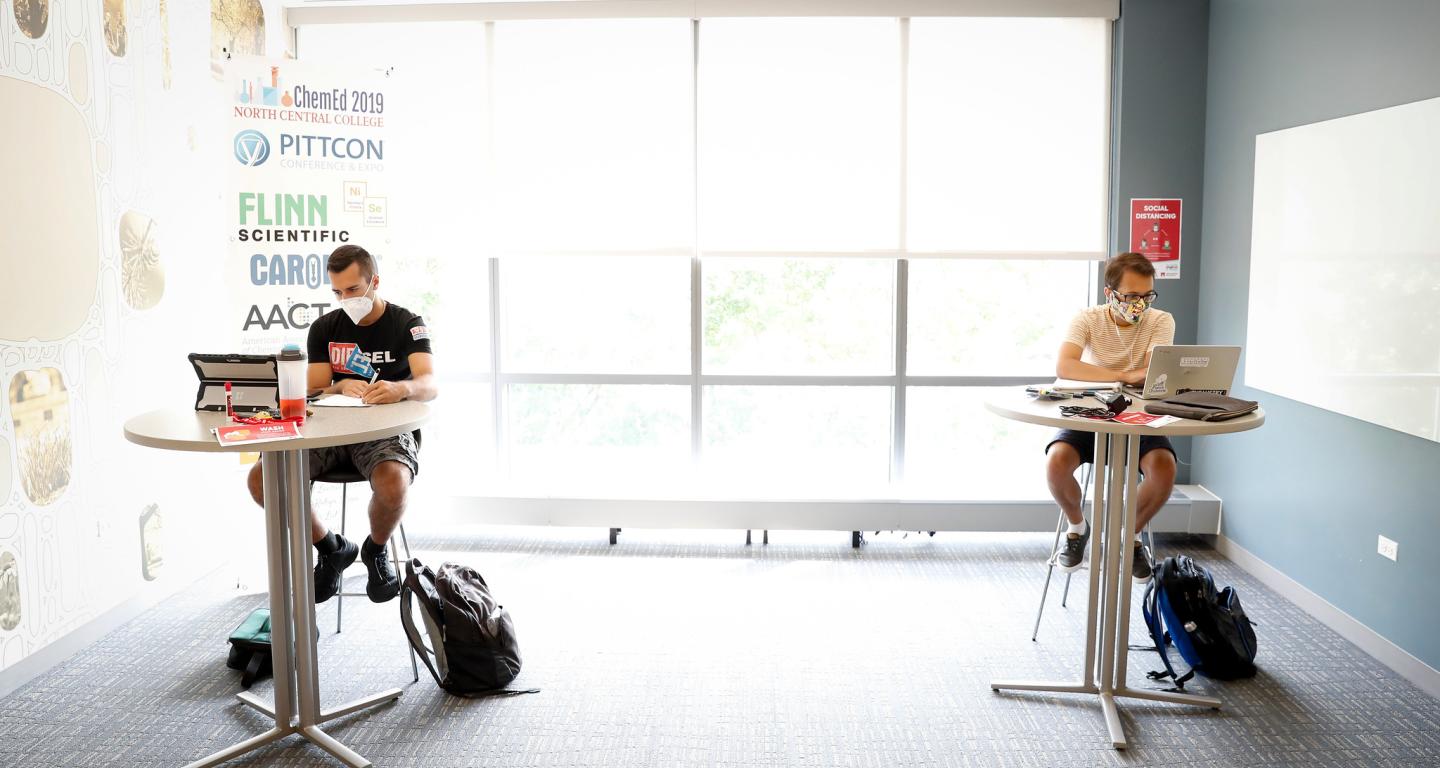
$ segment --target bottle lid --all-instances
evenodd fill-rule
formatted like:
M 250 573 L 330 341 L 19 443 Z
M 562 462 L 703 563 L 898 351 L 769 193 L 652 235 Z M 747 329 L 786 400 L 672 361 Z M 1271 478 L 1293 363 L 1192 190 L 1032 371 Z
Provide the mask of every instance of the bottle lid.
M 288 343 L 283 346 L 281 351 L 278 356 L 278 360 L 285 361 L 302 360 L 306 359 L 306 355 L 296 343 Z

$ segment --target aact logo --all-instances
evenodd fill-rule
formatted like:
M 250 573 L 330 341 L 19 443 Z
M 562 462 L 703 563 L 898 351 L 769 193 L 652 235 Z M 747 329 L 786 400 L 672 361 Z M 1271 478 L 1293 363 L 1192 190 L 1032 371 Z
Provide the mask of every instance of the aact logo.
M 267 160 L 270 153 L 270 145 L 268 140 L 261 132 L 251 129 L 240 131 L 234 138 L 234 153 L 237 161 L 246 166 L 253 167 L 261 165 Z

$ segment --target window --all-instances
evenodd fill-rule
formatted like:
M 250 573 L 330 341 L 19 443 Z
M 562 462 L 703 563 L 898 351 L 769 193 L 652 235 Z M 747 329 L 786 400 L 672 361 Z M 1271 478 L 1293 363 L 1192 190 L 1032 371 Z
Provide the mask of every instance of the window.
M 465 428 L 465 439 L 426 435 L 428 443 L 473 451 L 444 471 L 464 474 L 460 485 L 545 493 L 645 496 L 699 491 L 720 496 L 836 498 L 1046 498 L 1042 468 L 1046 430 L 993 419 L 981 406 L 990 386 L 1050 378 L 1060 338 L 1074 313 L 1091 302 L 1106 235 L 1109 36 L 1101 18 L 789 18 L 502 20 L 462 24 L 305 27 L 300 53 L 394 66 L 411 102 L 430 105 L 416 123 L 396 122 L 396 142 L 414 161 L 394 164 L 396 243 L 385 284 L 430 317 L 445 394 L 477 405 L 446 412 Z
M 883 387 L 709 386 L 705 388 L 704 464 L 710 489 L 728 494 L 798 495 L 827 499 L 884 492 L 889 477 L 890 389 Z
M 1093 265 L 1086 261 L 992 260 L 951 260 L 925 259 L 910 263 L 909 342 L 909 372 L 916 375 L 994 375 L 1053 376 L 1061 335 L 1077 311 L 1086 306 L 1089 293 L 1086 288 Z
M 507 387 L 507 432 L 511 483 L 517 488 L 542 493 L 561 492 L 632 493 L 639 489 L 669 489 L 684 487 L 690 468 L 690 402 L 688 389 L 681 386 L 514 384 Z
M 893 326 L 894 260 L 865 259 L 727 259 L 708 260 L 704 266 L 703 315 L 704 372 L 720 374 L 886 374 L 893 371 Z
M 1049 499 L 1045 476 L 1044 449 L 1054 432 L 1051 428 L 1017 422 L 992 415 L 982 407 L 986 397 L 996 393 L 995 389 L 975 387 L 910 387 L 907 394 L 905 473 L 905 495 L 914 498 L 956 499 Z
M 689 293 L 691 264 L 688 259 L 665 257 L 534 257 L 503 260 L 502 287 L 503 370 L 531 373 L 688 373 L 690 365 L 689 344 Z

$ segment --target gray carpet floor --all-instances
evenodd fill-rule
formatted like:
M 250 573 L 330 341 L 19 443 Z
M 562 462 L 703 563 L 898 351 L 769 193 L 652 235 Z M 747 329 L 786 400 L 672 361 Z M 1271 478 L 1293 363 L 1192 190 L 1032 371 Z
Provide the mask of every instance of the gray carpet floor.
M 1121 706 L 1132 747 L 1123 753 L 1112 750 L 1094 697 L 991 692 L 992 677 L 1068 679 L 1078 676 L 1084 629 L 1084 570 L 1075 578 L 1070 609 L 1059 608 L 1058 582 L 1037 643 L 1029 640 L 1051 536 L 1041 534 L 883 534 L 852 551 L 848 533 L 772 533 L 770 546 L 743 546 L 743 532 L 626 531 L 612 548 L 601 530 L 478 528 L 442 537 L 411 536 L 417 556 L 431 563 L 454 559 L 477 567 L 514 615 L 526 660 L 518 685 L 543 689 L 538 695 L 468 701 L 443 694 L 425 674 L 413 685 L 396 605 L 347 600 L 344 633 L 334 634 L 334 602 L 320 606 L 323 705 L 334 705 L 392 685 L 407 689 L 398 703 L 332 723 L 327 730 L 381 766 L 1177 766 L 1440 766 L 1440 704 L 1193 539 L 1161 541 L 1162 553 L 1185 552 L 1212 566 L 1220 581 L 1236 584 L 1259 626 L 1259 676 L 1227 683 L 1199 680 L 1188 687 L 1223 698 L 1221 712 L 1128 700 Z M 263 717 L 235 702 L 239 674 L 224 667 L 226 635 L 264 596 L 237 593 L 217 576 L 183 591 L 0 702 L 0 766 L 177 766 L 265 730 Z M 278 766 L 339 765 L 293 736 L 232 764 Z M 1133 651 L 1130 681 L 1139 688 L 1156 663 L 1153 652 Z M 347 586 L 363 590 L 363 570 L 356 567 Z M 1131 638 L 1144 639 L 1137 609 Z

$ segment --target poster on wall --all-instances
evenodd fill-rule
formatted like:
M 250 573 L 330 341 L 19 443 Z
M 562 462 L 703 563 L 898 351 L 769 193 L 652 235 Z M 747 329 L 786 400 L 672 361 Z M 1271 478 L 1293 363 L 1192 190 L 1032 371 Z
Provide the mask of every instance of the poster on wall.
M 1181 199 L 1131 198 L 1131 205 L 1129 250 L 1145 256 L 1155 265 L 1157 279 L 1179 279 L 1181 271 Z
M 386 127 L 391 115 L 385 76 L 365 68 L 346 69 L 264 57 L 234 56 L 226 64 L 228 138 L 223 147 L 229 169 L 226 196 L 228 240 L 225 279 L 230 288 L 229 322 L 234 331 L 232 351 L 247 354 L 275 354 L 286 341 L 304 344 L 309 324 L 336 306 L 325 265 L 331 251 L 347 243 L 359 244 L 383 261 L 389 242 L 389 211 L 385 182 L 386 163 L 392 159 Z

